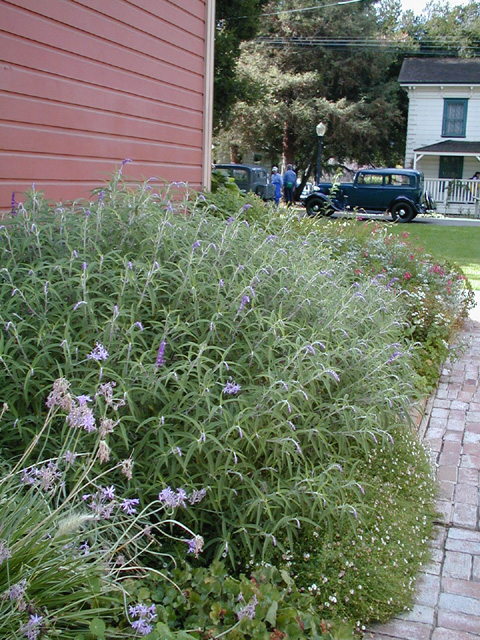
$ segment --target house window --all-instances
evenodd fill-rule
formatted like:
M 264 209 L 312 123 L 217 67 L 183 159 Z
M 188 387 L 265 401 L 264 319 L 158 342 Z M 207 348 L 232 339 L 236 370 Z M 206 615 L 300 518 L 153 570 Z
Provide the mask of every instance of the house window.
M 466 99 L 444 99 L 444 106 L 442 136 L 447 137 L 465 137 L 466 133 L 466 124 L 468 100 Z
M 464 158 L 461 156 L 440 156 L 439 173 L 439 178 L 442 179 L 462 179 L 463 175 L 463 168 Z

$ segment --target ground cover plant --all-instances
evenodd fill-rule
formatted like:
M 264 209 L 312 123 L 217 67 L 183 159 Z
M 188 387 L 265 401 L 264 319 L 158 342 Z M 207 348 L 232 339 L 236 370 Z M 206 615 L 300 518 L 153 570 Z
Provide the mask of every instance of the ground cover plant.
M 406 238 L 407 243 L 411 246 L 416 248 L 423 247 L 424 252 L 428 253 L 440 260 L 446 260 L 459 265 L 474 290 L 480 290 L 480 227 L 472 226 L 442 225 L 415 224 L 412 230 Z M 391 232 L 405 237 L 405 230 L 396 225 L 392 225 Z
M 416 569 L 424 559 L 431 526 L 433 484 L 427 458 L 408 426 L 407 408 L 423 387 L 412 365 L 416 353 L 405 313 L 405 289 L 389 271 L 359 269 L 359 241 L 345 234 L 336 254 L 321 225 L 306 226 L 292 214 L 283 219 L 252 196 L 242 200 L 234 190 L 198 195 L 170 184 L 156 191 L 147 183 L 132 191 L 123 184 L 120 170 L 90 203 L 50 206 L 35 192 L 1 225 L 0 354 L 3 401 L 1 456 L 9 479 L 26 449 L 48 465 L 63 457 L 73 427 L 81 447 L 88 436 L 96 439 L 91 460 L 91 478 L 100 477 L 107 463 L 116 468 L 115 491 L 146 515 L 168 560 L 139 551 L 135 558 L 145 570 L 142 585 L 134 581 L 126 591 L 156 610 L 150 637 L 205 638 L 349 637 L 369 619 L 381 619 L 410 602 Z M 51 423 L 46 400 L 60 379 L 76 392 L 63 420 Z M 99 615 L 111 637 L 127 633 L 124 601 L 115 616 Z M 37 626 L 38 636 L 52 637 L 56 615 L 38 596 L 33 613 L 52 621 L 49 628 Z M 468 306 L 468 293 L 454 285 L 448 295 L 460 302 L 460 315 Z M 84 638 L 105 636 L 105 627 L 88 628 L 71 623 Z M 189 534 L 178 542 L 178 531 L 163 528 L 164 519 L 180 522 Z M 7 551 L 0 570 L 8 594 L 10 558 Z M 65 477 L 65 492 L 80 491 L 80 485 Z M 85 599 L 85 609 L 97 607 L 94 597 Z M 80 545 L 86 535 L 81 531 L 71 543 Z M 380 509 L 379 494 L 388 504 L 388 513 Z M 115 584 L 104 590 L 115 600 Z M 184 562 L 188 551 L 195 568 Z M 3 501 L 9 519 L 11 502 Z M 45 424 L 44 438 L 36 439 Z

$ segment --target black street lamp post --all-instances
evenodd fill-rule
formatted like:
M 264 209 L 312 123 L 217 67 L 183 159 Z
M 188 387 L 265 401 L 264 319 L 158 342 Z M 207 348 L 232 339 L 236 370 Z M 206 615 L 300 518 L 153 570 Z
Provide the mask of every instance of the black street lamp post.
M 326 125 L 321 121 L 316 127 L 316 131 L 318 139 L 317 167 L 316 168 L 315 182 L 317 185 L 320 181 L 321 171 L 322 147 L 323 139 L 326 129 Z

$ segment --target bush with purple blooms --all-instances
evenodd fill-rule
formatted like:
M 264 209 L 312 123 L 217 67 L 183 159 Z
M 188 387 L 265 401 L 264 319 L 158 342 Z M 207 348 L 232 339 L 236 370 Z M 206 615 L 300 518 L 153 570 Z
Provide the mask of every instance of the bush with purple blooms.
M 392 460 L 399 475 L 412 467 L 408 453 L 415 444 L 406 412 L 424 385 L 412 366 L 415 353 L 403 318 L 405 291 L 388 273 L 357 274 L 359 255 L 354 236 L 334 252 L 321 226 L 300 222 L 292 212 L 285 218 L 262 216 L 252 207 L 220 212 L 213 199 L 193 194 L 175 198 L 173 185 L 158 190 L 148 183 L 132 191 L 118 175 L 89 202 L 51 206 L 36 193 L 0 224 L 0 329 L 0 370 L 3 398 L 8 404 L 2 419 L 1 458 L 15 466 L 27 447 L 28 455 L 38 455 L 38 464 L 26 466 L 22 490 L 45 491 L 51 501 L 81 490 L 80 510 L 94 518 L 125 519 L 149 515 L 132 557 L 157 577 L 155 589 L 164 594 L 165 580 L 172 579 L 168 557 L 177 560 L 184 576 L 166 599 L 150 590 L 127 602 L 137 614 L 128 618 L 128 606 L 102 591 L 87 602 L 93 607 L 104 606 L 103 596 L 117 601 L 118 620 L 107 620 L 115 629 L 136 622 L 136 633 L 153 626 L 152 635 L 194 628 L 197 586 L 184 558 L 203 565 L 207 574 L 221 557 L 238 581 L 241 573 L 274 563 L 287 583 L 293 571 L 307 601 L 295 629 L 286 611 L 291 591 L 277 597 L 258 591 L 241 605 L 264 613 L 262 633 L 247 614 L 238 619 L 239 603 L 222 615 L 223 603 L 210 593 L 198 596 L 208 609 L 197 637 L 225 633 L 233 615 L 237 618 L 231 638 L 315 637 L 305 621 L 312 619 L 318 637 L 328 637 L 324 621 L 341 615 L 358 628 L 370 617 L 392 609 L 382 596 L 386 580 L 399 586 L 398 608 L 411 598 L 410 582 L 424 556 L 431 523 L 432 481 L 425 452 L 416 449 L 417 473 L 399 492 L 387 489 L 388 523 L 395 518 L 409 536 L 408 550 L 399 543 L 389 557 L 381 557 L 382 572 L 362 584 L 375 608 L 361 599 L 344 600 L 346 609 L 323 606 L 344 592 L 328 575 L 330 589 L 315 590 L 326 558 L 344 553 L 335 536 L 340 531 L 350 540 L 381 527 L 371 510 L 379 487 L 389 486 Z M 112 552 L 124 556 L 124 546 L 106 542 L 107 526 L 92 541 L 80 539 L 78 546 L 101 540 L 104 561 Z M 143 553 L 155 548 L 150 528 L 162 531 L 160 550 L 146 561 Z M 88 478 L 75 469 L 84 462 L 91 442 L 95 441 Z M 101 639 L 103 614 L 97 616 L 89 633 Z M 114 468 L 115 481 L 101 481 L 107 464 Z M 50 421 L 52 407 L 62 411 L 63 420 Z M 7 539 L 1 534 L 3 557 L 12 551 Z M 193 596 L 188 613 L 183 607 L 186 591 Z M 356 562 L 366 568 L 373 560 L 366 554 Z M 189 530 L 179 541 L 177 521 Z M 49 492 L 62 476 L 61 494 Z M 82 395 L 68 395 L 64 380 Z M 406 579 L 402 559 L 408 558 L 409 573 Z M 46 438 L 36 439 L 47 422 Z
M 118 410 L 115 455 L 135 459 L 132 483 L 143 507 L 162 490 L 207 491 L 201 504 L 172 507 L 172 512 L 205 539 L 204 554 L 207 558 L 227 556 L 234 567 L 254 559 L 265 560 L 292 549 L 305 528 L 344 523 L 353 526 L 364 505 L 353 460 L 364 457 L 378 443 L 389 441 L 389 428 L 398 422 L 417 392 L 408 345 L 399 349 L 403 331 L 397 322 L 400 293 L 384 275 L 352 283 L 350 260 L 334 261 L 322 242 L 322 231 L 313 230 L 306 236 L 292 231 L 292 221 L 272 219 L 272 230 L 244 219 L 253 207 L 224 219 L 212 216 L 199 195 L 200 208 L 144 186 L 132 192 L 115 179 L 99 201 L 72 208 L 57 206 L 53 211 L 36 196 L 0 229 L 2 266 L 0 321 L 4 334 L 2 357 L 3 390 L 13 411 L 5 414 L 13 428 L 5 433 L 4 446 L 13 454 L 28 442 L 45 407 L 41 401 L 56 378 L 63 377 L 83 389 L 84 399 L 76 401 L 68 419 L 85 437 L 93 429 L 90 398 Z M 62 446 L 61 434 L 51 432 L 49 442 Z M 109 435 L 102 449 L 105 456 L 113 435 Z M 120 399 L 112 402 L 112 388 Z

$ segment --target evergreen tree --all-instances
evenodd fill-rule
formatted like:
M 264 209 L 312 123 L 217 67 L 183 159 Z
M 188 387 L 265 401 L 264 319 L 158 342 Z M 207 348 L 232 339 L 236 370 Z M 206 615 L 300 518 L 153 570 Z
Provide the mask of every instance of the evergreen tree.
M 265 152 L 275 163 L 281 156 L 284 163 L 296 164 L 305 175 L 315 164 L 317 149 L 316 124 L 322 120 L 328 127 L 324 142 L 324 158 L 333 157 L 339 162 L 356 161 L 362 164 L 391 164 L 402 161 L 404 149 L 403 133 L 406 120 L 406 99 L 397 83 L 399 64 L 395 52 L 383 45 L 381 38 L 387 14 L 379 15 L 374 8 L 374 0 L 365 0 L 352 4 L 334 6 L 326 0 L 316 4 L 310 0 L 271 0 L 265 8 L 266 15 L 258 39 L 243 44 L 237 72 L 240 83 L 250 89 L 234 107 L 231 120 L 222 136 L 245 148 Z

